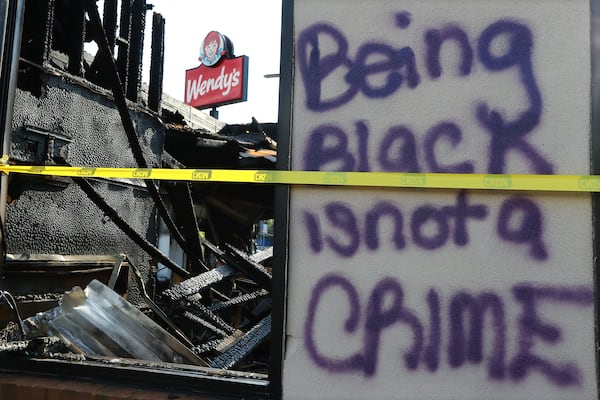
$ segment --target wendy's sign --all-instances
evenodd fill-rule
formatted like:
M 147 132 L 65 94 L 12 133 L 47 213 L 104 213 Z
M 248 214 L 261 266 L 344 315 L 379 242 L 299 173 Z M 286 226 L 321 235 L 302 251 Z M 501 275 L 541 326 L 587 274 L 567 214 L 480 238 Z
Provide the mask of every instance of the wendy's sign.
M 246 101 L 247 95 L 247 79 L 248 57 L 242 56 L 231 59 L 224 58 L 212 68 L 203 64 L 196 68 L 192 69 L 186 71 L 186 80 L 185 103 L 196 108 L 207 108 L 227 104 Z
M 185 96 L 185 103 L 193 107 L 201 109 L 239 102 L 246 101 L 247 95 L 248 56 L 233 57 L 233 45 L 227 37 L 215 31 L 211 31 L 204 40 L 201 48 L 199 60 L 203 63 L 200 66 L 186 71 Z

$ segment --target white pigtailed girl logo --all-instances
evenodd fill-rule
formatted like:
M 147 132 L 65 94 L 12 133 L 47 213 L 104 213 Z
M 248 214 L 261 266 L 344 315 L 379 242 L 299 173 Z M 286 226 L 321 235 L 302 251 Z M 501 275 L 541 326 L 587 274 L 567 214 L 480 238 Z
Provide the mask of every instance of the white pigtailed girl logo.
M 246 90 L 247 56 L 235 57 L 232 43 L 228 37 L 216 31 L 211 31 L 206 36 L 201 46 L 199 59 L 201 63 L 198 67 L 186 70 L 185 83 L 185 103 L 197 108 L 233 103 L 246 100 Z
M 226 52 L 226 41 L 225 37 L 216 31 L 212 31 L 207 34 L 204 40 L 201 47 L 199 60 L 206 66 L 212 66 L 216 64 Z

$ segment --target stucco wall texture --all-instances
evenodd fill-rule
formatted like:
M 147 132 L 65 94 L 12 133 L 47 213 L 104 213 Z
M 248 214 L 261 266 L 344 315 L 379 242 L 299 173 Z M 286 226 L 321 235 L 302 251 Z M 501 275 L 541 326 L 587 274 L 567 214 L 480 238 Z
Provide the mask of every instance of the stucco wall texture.
M 9 193 L 11 200 L 7 208 L 7 253 L 78 255 L 118 255 L 125 252 L 147 275 L 150 265 L 150 258 L 109 220 L 104 215 L 92 201 L 69 178 L 57 179 L 14 175 L 9 182 Z M 46 76 L 43 81 L 44 87 L 39 98 L 26 91 L 18 90 L 16 94 L 11 149 L 11 154 L 24 147 L 21 133 L 27 125 L 57 133 L 73 141 L 68 146 L 67 162 L 75 166 L 98 167 L 137 167 L 117 109 L 108 94 L 79 85 L 60 77 Z M 90 180 L 96 191 L 141 235 L 156 245 L 157 226 L 155 209 L 143 182 L 110 182 L 106 180 Z M 130 111 L 146 161 L 149 166 L 160 166 L 164 137 L 164 131 L 159 121 L 150 114 L 139 111 Z

